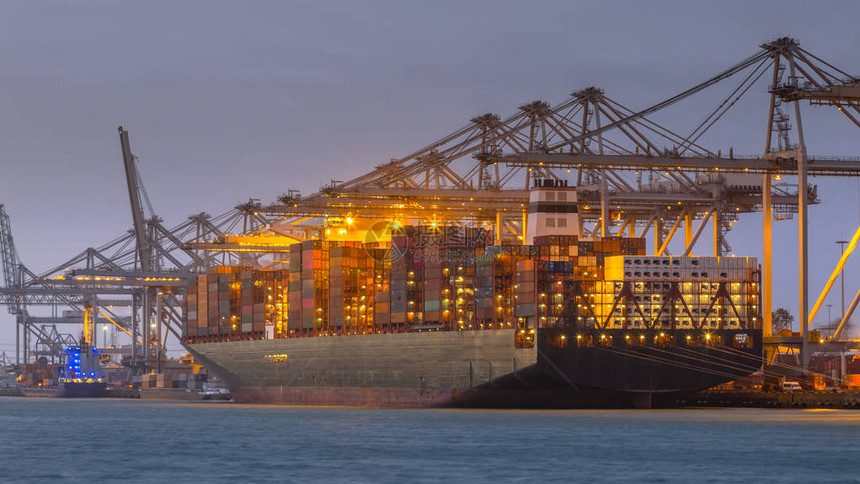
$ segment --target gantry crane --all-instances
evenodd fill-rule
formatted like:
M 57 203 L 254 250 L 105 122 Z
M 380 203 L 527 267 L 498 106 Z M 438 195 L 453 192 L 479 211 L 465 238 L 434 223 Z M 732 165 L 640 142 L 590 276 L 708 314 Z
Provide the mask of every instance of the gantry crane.
M 284 251 L 277 243 L 329 237 L 329 228 L 345 220 L 396 219 L 416 223 L 438 220 L 454 224 L 495 226 L 497 241 L 508 243 L 525 240 L 523 216 L 526 211 L 530 181 L 536 178 L 575 179 L 584 235 L 653 236 L 653 253 L 668 254 L 670 242 L 683 225 L 683 254 L 690 254 L 708 224 L 713 228 L 713 254 L 720 255 L 730 252 L 727 236 L 738 214 L 763 211 L 765 330 L 770 329 L 770 224 L 774 217 L 787 218 L 797 212 L 802 233 L 805 229 L 807 205 L 819 202 L 815 187 L 807 184 L 806 176 L 860 176 L 860 159 L 839 160 L 807 155 L 802 137 L 799 100 L 838 106 L 856 125 L 858 117 L 857 80 L 804 50 L 791 38 L 764 44 L 752 56 L 692 88 L 642 110 L 635 111 L 614 100 L 597 87 L 581 88 L 556 106 L 540 100 L 521 105 L 514 114 L 506 118 L 490 113 L 472 118 L 465 127 L 403 157 L 383 162 L 367 173 L 347 181 L 335 181 L 307 198 L 291 191 L 269 206 L 252 200 L 217 218 L 200 214 L 169 230 L 154 213 L 147 216 L 141 202 L 145 194 L 125 130 L 120 127 L 120 138 L 135 230 L 97 249 L 91 249 L 35 278 L 28 302 L 63 294 L 120 295 L 135 315 L 142 305 L 145 332 L 153 320 L 176 335 L 181 321 L 181 289 L 186 279 L 215 263 L 265 265 L 266 257 Z M 702 136 L 761 79 L 770 74 L 770 110 L 764 155 L 744 156 L 703 146 Z M 686 134 L 657 123 L 651 116 L 730 78 L 740 80 L 714 109 Z M 805 239 L 802 234 L 801 294 L 806 298 Z M 792 145 L 789 103 L 794 105 L 794 127 L 798 141 Z M 774 183 L 776 177 L 797 177 L 797 184 Z M 0 290 L 7 303 L 19 291 Z
M 597 235 L 623 232 L 642 237 L 654 225 L 654 253 L 665 253 L 675 231 L 684 224 L 685 254 L 689 254 L 709 218 L 714 232 L 714 256 L 727 252 L 725 233 L 739 213 L 763 212 L 763 291 L 766 337 L 771 329 L 771 224 L 774 217 L 798 212 L 799 238 L 799 318 L 804 341 L 808 343 L 807 206 L 818 201 L 816 187 L 808 184 L 807 176 L 860 176 L 860 160 L 810 156 L 805 151 L 799 101 L 805 99 L 814 104 L 833 105 L 856 125 L 860 108 L 858 80 L 803 49 L 795 39 L 783 38 L 764 44 L 749 58 L 677 95 L 640 111 L 632 111 L 593 87 L 574 92 L 570 99 L 554 107 L 542 101 L 525 104 L 507 119 L 491 113 L 473 118 L 469 125 L 413 153 L 377 166 L 373 171 L 346 182 L 335 182 L 305 199 L 290 193 L 278 204 L 254 210 L 285 217 L 270 230 L 304 235 L 303 226 L 323 236 L 324 217 L 398 217 L 406 220 L 429 221 L 444 217 L 453 223 L 495 224 L 498 240 L 523 239 L 522 215 L 526 209 L 526 190 L 532 177 L 558 178 L 574 169 L 580 200 L 579 214 L 587 226 L 583 233 Z M 737 156 L 700 146 L 700 138 L 762 78 L 771 73 L 769 115 L 763 156 Z M 649 117 L 729 78 L 741 78 L 728 95 L 685 136 L 658 124 Z M 774 185 L 773 178 L 797 177 L 796 190 Z M 790 142 L 792 125 L 786 103 L 793 103 L 796 144 Z M 648 183 L 642 184 L 641 173 L 649 175 Z M 803 362 L 810 353 L 804 342 Z M 622 176 L 624 171 L 636 173 L 634 178 Z M 731 186 L 742 189 L 732 194 Z
M 35 318 L 29 314 L 27 307 L 30 301 L 19 292 L 11 294 L 5 302 L 9 313 L 15 317 L 16 323 L 16 364 L 20 365 L 22 361 L 22 341 L 23 343 L 23 362 L 27 362 L 31 341 L 35 341 L 34 356 L 48 356 L 54 359 L 59 358 L 65 346 L 76 342 L 71 334 L 58 332 L 56 325 L 62 322 L 54 318 Z M 33 273 L 20 261 L 15 244 L 11 228 L 11 220 L 3 204 L 0 204 L 0 253 L 2 257 L 3 274 L 5 287 L 18 291 L 23 290 L 26 279 L 33 277 Z M 73 306 L 75 301 L 60 296 L 63 303 Z
M 40 274 L 35 274 L 20 263 L 15 248 L 8 214 L 0 204 L 0 250 L 3 256 L 4 283 L 0 290 L 0 300 L 16 318 L 16 360 L 27 362 L 32 355 L 60 358 L 64 347 L 77 343 L 75 336 L 57 331 L 57 325 L 90 325 L 82 334 L 91 336 L 96 325 L 113 325 L 129 337 L 131 364 L 141 372 L 157 365 L 168 335 L 182 338 L 182 290 L 187 280 L 211 265 L 255 264 L 269 249 L 262 247 L 256 252 L 202 251 L 189 246 L 198 241 L 208 241 L 254 229 L 269 222 L 262 215 L 250 216 L 243 210 L 235 209 L 214 217 L 204 212 L 194 215 L 175 227 L 167 228 L 157 216 L 146 218 L 141 201 L 147 199 L 136 164 L 129 147 L 127 130 L 120 129 L 120 137 L 124 163 L 128 168 L 127 177 L 131 194 L 133 219 L 143 220 L 143 231 L 138 227 L 99 247 L 86 249 L 67 261 Z M 52 316 L 34 316 L 26 310 L 29 306 L 49 308 Z

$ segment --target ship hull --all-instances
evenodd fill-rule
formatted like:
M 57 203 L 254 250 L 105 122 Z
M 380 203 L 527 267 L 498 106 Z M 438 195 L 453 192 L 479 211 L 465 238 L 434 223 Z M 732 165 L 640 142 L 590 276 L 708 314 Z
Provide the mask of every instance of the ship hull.
M 592 330 L 578 331 L 559 329 L 538 330 L 539 368 L 546 374 L 574 384 L 622 392 L 651 394 L 695 392 L 716 386 L 749 375 L 760 369 L 762 364 L 762 339 L 760 330 L 639 330 Z
M 664 405 L 676 394 L 710 387 L 750 373 L 756 370 L 714 371 L 705 365 L 698 372 L 687 365 L 678 373 L 679 364 L 642 364 L 642 358 L 609 352 L 605 349 L 555 348 L 545 345 L 552 335 L 540 329 L 537 346 L 517 349 L 514 344 L 514 330 L 483 331 L 403 333 L 186 344 L 188 350 L 226 383 L 236 401 L 246 403 L 399 407 L 437 407 L 568 408 L 648 406 L 639 398 L 641 394 L 660 394 Z M 754 365 L 754 356 L 744 364 Z M 665 357 L 665 347 L 658 350 Z
M 400 333 L 229 342 L 185 345 L 188 350 L 224 382 L 237 402 L 318 405 L 397 406 L 409 407 L 452 406 L 471 399 L 469 392 L 536 363 L 536 350 L 514 348 L 513 330 L 493 331 Z
M 26 397 L 49 398 L 53 398 L 58 396 L 58 392 L 57 388 L 36 388 L 20 387 L 22 394 Z
M 105 395 L 106 386 L 106 382 L 94 382 L 90 383 L 82 382 L 60 382 L 57 387 L 57 396 L 64 398 L 86 398 L 101 397 Z

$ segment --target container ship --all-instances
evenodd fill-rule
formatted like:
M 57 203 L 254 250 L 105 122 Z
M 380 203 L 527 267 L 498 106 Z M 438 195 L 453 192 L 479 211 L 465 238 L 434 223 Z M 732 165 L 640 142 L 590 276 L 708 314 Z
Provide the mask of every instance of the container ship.
M 36 397 L 56 397 L 71 398 L 102 397 L 106 395 L 106 383 L 101 365 L 99 350 L 82 338 L 79 345 L 66 347 L 64 351 L 65 361 L 62 365 L 49 365 L 46 360 L 29 366 L 22 375 L 20 389 L 25 396 Z
M 64 374 L 60 375 L 57 387 L 57 395 L 61 397 L 73 398 L 88 397 L 98 397 L 105 396 L 106 382 L 102 368 L 98 349 L 83 340 L 80 345 L 68 347 L 65 352 L 67 356 Z
M 224 381 L 237 402 L 315 405 L 528 407 L 543 408 L 652 406 L 653 401 L 708 388 L 754 373 L 761 366 L 762 344 L 759 269 L 755 258 L 647 256 L 644 238 L 607 237 L 581 238 L 575 188 L 557 180 L 537 180 L 531 190 L 524 245 L 494 245 L 496 228 L 379 222 L 362 241 L 309 240 L 289 246 L 289 261 L 267 268 L 214 266 L 187 288 L 184 347 Z

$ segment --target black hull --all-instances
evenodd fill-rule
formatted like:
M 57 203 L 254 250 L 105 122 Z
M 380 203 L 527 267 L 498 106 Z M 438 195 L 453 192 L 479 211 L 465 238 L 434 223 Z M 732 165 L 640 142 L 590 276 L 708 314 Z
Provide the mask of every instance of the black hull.
M 105 395 L 106 387 L 106 383 L 104 382 L 83 383 L 73 382 L 62 382 L 58 384 L 57 391 L 57 396 L 65 398 L 86 398 L 101 397 Z
M 671 330 L 580 330 L 538 329 L 538 351 L 537 366 L 541 372 L 563 383 L 576 387 L 584 387 L 616 392 L 648 394 L 692 392 L 707 389 L 749 375 L 760 369 L 762 362 L 762 330 Z M 736 335 L 747 335 L 739 337 L 743 344 L 736 342 Z

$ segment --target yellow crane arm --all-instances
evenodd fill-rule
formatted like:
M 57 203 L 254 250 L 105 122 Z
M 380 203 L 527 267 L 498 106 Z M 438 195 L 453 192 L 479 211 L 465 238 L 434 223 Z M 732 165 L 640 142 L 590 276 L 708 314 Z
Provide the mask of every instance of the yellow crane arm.
M 839 262 L 828 280 L 826 285 L 818 299 L 810 312 L 808 319 L 809 324 L 811 324 L 817 312 L 843 268 L 848 258 L 858 244 L 858 240 L 860 240 L 860 225 L 858 228 L 840 259 Z

